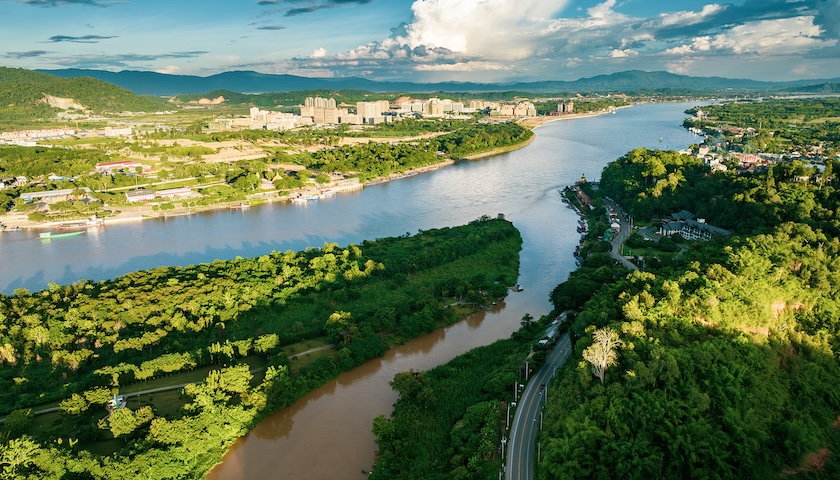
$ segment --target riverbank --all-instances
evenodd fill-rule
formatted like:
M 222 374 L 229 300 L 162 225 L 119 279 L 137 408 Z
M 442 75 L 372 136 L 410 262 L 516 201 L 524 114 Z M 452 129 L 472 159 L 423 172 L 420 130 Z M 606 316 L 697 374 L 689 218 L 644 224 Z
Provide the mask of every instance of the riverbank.
M 103 225 L 133 222 L 151 219 L 159 219 L 228 209 L 241 208 L 245 205 L 251 206 L 251 201 L 255 200 L 260 203 L 290 202 L 297 197 L 316 196 L 321 193 L 331 190 L 331 185 L 327 184 L 319 188 L 306 187 L 285 191 L 268 191 L 253 195 L 250 199 L 243 201 L 238 201 L 202 206 L 178 207 L 171 210 L 155 210 L 153 204 L 132 205 L 119 207 L 117 215 L 102 218 Z M 0 223 L 9 231 L 16 229 L 29 229 L 36 230 L 56 228 L 71 220 L 67 219 L 49 222 L 34 222 L 28 219 L 26 215 L 8 213 L 0 216 Z M 357 189 L 335 191 L 339 194 L 358 190 L 371 185 L 385 183 L 390 181 L 430 172 L 455 163 L 451 158 L 432 164 L 398 173 L 394 173 L 384 177 L 380 177 L 365 183 L 361 183 Z
M 319 187 L 309 186 L 286 191 L 265 191 L 250 196 L 244 201 L 227 202 L 213 205 L 178 207 L 168 210 L 157 210 L 150 204 L 118 206 L 112 209 L 118 213 L 103 218 L 103 225 L 141 221 L 148 219 L 163 219 L 176 216 L 190 215 L 205 212 L 250 206 L 255 199 L 259 203 L 287 202 L 300 198 L 319 198 L 324 192 L 339 193 L 358 190 L 365 187 L 436 170 L 455 163 L 451 158 L 430 165 L 373 179 L 361 185 L 356 189 L 346 189 L 331 190 L 331 183 Z M 11 214 L 0 215 L 0 225 L 4 226 L 0 231 L 13 231 L 19 229 L 32 229 L 36 230 L 58 228 L 70 219 L 47 222 L 30 221 L 26 215 Z M 532 129 L 553 121 L 597 116 L 608 112 L 606 111 L 592 113 L 575 114 L 553 117 L 533 117 L 517 122 L 521 125 Z M 493 149 L 461 157 L 462 160 L 473 160 L 490 157 L 518 150 L 530 144 L 537 135 L 533 134 L 529 139 L 517 144 Z
M 461 159 L 466 160 L 473 160 L 490 157 L 517 150 L 522 148 L 530 144 L 536 136 L 535 134 L 528 139 L 523 142 L 513 145 L 498 148 L 485 152 L 478 153 L 461 157 Z

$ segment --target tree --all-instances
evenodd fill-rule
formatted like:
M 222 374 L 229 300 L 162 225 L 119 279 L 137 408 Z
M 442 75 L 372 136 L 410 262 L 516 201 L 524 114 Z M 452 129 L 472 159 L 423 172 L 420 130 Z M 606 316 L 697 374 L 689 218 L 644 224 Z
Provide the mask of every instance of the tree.
M 594 343 L 588 347 L 583 352 L 583 356 L 592 366 L 592 372 L 604 383 L 605 372 L 608 367 L 617 364 L 617 357 L 616 348 L 622 345 L 622 341 L 618 338 L 618 334 L 609 327 L 600 329 L 593 331 L 593 337 Z
M 107 420 L 107 424 L 103 420 L 102 424 L 102 428 L 107 428 L 110 430 L 114 437 L 130 434 L 137 426 L 137 422 L 132 411 L 127 408 L 120 408 L 113 411 Z
M 34 415 L 32 409 L 28 408 L 29 409 L 20 409 L 12 411 L 6 418 L 5 426 L 10 437 L 15 438 L 23 434 L 32 422 Z

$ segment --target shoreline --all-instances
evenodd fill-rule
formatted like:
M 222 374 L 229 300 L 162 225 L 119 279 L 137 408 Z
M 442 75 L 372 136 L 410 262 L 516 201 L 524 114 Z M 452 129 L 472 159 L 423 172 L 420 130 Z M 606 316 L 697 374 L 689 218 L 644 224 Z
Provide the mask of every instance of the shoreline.
M 166 219 L 172 217 L 191 215 L 220 210 L 239 208 L 234 205 L 250 204 L 250 200 L 185 208 L 181 207 L 161 212 L 152 210 L 152 205 L 147 204 L 127 207 L 114 216 L 101 218 L 102 224 L 86 228 L 101 228 L 108 225 L 137 222 L 153 219 Z M 65 219 L 60 221 L 40 222 L 36 223 L 31 221 L 24 215 L 8 213 L 0 216 L 0 224 L 4 225 L 9 232 L 16 228 L 23 230 L 48 230 L 54 228 L 58 228 L 63 224 L 74 221 L 74 219 Z M 437 169 L 454 164 L 454 160 L 448 159 L 442 161 L 416 168 L 400 173 L 393 173 L 385 177 L 381 177 L 359 184 L 359 188 L 349 191 L 356 191 L 370 186 L 437 170 Z M 288 191 L 286 195 L 280 195 L 278 190 L 274 196 L 267 197 L 258 193 L 256 198 L 262 199 L 258 204 L 269 203 L 291 203 L 293 198 L 312 190 L 311 186 Z M 331 189 L 328 185 L 317 191 L 323 191 Z M 346 192 L 339 191 L 336 195 Z
M 522 126 L 531 129 L 534 134 L 529 139 L 517 144 L 490 150 L 461 157 L 457 160 L 449 159 L 399 173 L 393 173 L 385 177 L 380 177 L 360 184 L 360 189 L 410 176 L 433 171 L 446 166 L 454 164 L 459 160 L 475 160 L 499 155 L 523 148 L 531 143 L 537 136 L 536 129 L 548 123 L 558 121 L 592 117 L 608 114 L 609 111 L 601 111 L 557 116 L 530 117 L 516 122 Z M 241 204 L 245 202 L 240 201 L 228 203 L 186 208 L 182 207 L 162 212 L 152 210 L 151 205 L 133 206 L 128 206 L 113 217 L 102 218 L 102 225 L 98 228 L 109 225 L 142 221 L 152 219 L 165 219 L 171 217 L 197 214 L 212 211 L 232 208 L 232 204 Z M 7 213 L 0 216 L 0 224 L 5 226 L 6 231 L 12 231 L 17 228 L 24 230 L 38 230 L 56 228 L 72 219 L 48 222 L 32 222 L 24 215 Z M 304 187 L 289 191 L 287 195 L 269 197 L 262 197 L 265 203 L 290 202 L 295 196 L 307 191 L 311 187 Z M 628 108 L 634 105 L 628 105 L 616 108 Z

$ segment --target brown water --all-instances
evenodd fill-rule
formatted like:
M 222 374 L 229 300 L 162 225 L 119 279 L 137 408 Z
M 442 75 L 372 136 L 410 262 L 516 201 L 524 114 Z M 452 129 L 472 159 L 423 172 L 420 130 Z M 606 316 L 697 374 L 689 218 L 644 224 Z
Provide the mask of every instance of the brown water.
M 224 462 L 208 475 L 207 479 L 255 479 L 259 478 L 324 479 L 364 478 L 363 470 L 369 470 L 373 463 L 376 444 L 370 431 L 372 418 L 382 413 L 388 414 L 397 397 L 387 384 L 397 372 L 412 369 L 427 369 L 448 361 L 464 351 L 510 335 L 518 323 L 506 320 L 513 306 L 500 303 L 494 311 L 478 313 L 459 323 L 424 336 L 391 350 L 382 358 L 371 360 L 307 395 L 293 405 L 270 416 L 234 445 L 225 457 Z M 519 293 L 513 293 L 510 298 L 516 305 L 515 297 Z

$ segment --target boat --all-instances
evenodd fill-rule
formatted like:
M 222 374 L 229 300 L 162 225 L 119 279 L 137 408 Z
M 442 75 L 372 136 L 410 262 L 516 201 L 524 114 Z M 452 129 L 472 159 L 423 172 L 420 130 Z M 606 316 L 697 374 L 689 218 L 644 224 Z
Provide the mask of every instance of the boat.
M 85 232 L 82 230 L 76 230 L 78 231 L 58 232 L 60 233 L 48 232 L 43 232 L 39 234 L 40 239 L 48 239 L 67 237 L 80 235 Z
M 83 229 L 91 227 L 98 227 L 104 225 L 104 220 L 99 218 L 94 215 L 87 220 L 74 221 L 61 223 L 57 228 L 61 230 L 76 229 Z
M 520 284 L 516 284 L 512 289 L 516 292 L 520 292 L 524 290 L 523 289 Z

